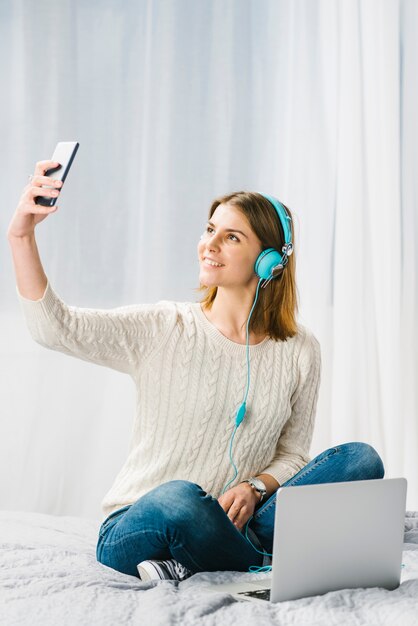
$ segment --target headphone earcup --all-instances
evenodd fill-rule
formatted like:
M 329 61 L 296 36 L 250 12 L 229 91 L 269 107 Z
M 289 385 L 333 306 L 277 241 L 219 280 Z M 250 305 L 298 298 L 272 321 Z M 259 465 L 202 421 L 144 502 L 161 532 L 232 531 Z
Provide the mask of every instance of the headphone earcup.
M 258 277 L 262 279 L 266 279 L 270 278 L 273 268 L 282 262 L 283 256 L 275 248 L 269 248 L 260 253 L 260 254 L 257 258 L 254 266 L 254 270 Z

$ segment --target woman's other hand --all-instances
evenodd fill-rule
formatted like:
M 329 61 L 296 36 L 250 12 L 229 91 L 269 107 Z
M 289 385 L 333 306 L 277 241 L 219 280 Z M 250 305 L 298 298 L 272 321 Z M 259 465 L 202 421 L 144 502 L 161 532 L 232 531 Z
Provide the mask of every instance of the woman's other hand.
M 240 532 L 248 520 L 253 514 L 257 503 L 261 500 L 261 495 L 253 489 L 249 483 L 241 483 L 228 490 L 218 498 L 218 501 L 231 521 Z

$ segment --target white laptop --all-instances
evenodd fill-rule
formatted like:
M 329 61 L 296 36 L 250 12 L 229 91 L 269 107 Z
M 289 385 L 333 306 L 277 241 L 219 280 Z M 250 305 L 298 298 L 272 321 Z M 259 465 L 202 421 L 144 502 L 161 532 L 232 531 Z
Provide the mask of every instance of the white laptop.
M 275 524 L 271 577 L 249 582 L 216 584 L 204 588 L 211 591 L 228 593 L 241 600 L 278 602 L 297 599 L 346 588 L 381 587 L 392 590 L 400 585 L 407 484 L 406 478 L 394 478 L 278 488 L 276 499 Z

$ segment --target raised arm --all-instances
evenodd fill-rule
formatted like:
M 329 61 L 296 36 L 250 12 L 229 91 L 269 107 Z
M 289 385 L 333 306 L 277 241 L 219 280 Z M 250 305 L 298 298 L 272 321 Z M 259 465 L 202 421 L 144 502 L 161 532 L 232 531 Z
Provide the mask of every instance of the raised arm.
M 8 230 L 8 239 L 11 247 L 15 269 L 18 294 L 27 325 L 33 339 L 43 346 L 90 362 L 109 367 L 134 376 L 150 355 L 162 345 L 176 321 L 176 309 L 174 303 L 166 302 L 133 305 L 111 309 L 87 309 L 67 305 L 53 290 L 43 269 L 35 239 L 34 231 L 37 224 L 58 207 L 45 207 L 35 204 L 34 200 L 37 195 L 54 196 L 53 190 L 42 188 L 41 184 L 51 184 L 51 179 L 44 176 L 45 172 L 55 164 L 51 161 L 39 161 L 36 166 L 32 182 L 25 187 Z
M 35 204 L 35 197 L 41 196 L 57 197 L 62 184 L 60 180 L 53 183 L 51 178 L 45 176 L 45 172 L 58 164 L 51 161 L 37 161 L 32 181 L 25 186 L 8 229 L 7 234 L 12 253 L 18 289 L 22 296 L 31 300 L 37 300 L 43 297 L 47 284 L 47 278 L 42 266 L 35 238 L 35 227 L 51 213 L 55 212 L 59 206 L 47 207 Z M 55 184 L 56 189 L 46 188 L 41 186 Z

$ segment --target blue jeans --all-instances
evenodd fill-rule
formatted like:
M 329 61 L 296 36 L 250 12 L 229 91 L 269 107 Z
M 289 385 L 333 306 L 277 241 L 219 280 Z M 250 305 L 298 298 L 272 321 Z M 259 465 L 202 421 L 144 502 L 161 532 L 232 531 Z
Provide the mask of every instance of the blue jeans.
M 251 544 L 255 545 L 260 551 L 272 552 L 276 493 L 256 508 L 250 521 L 241 531 L 234 526 L 217 500 L 196 484 L 185 480 L 173 480 L 160 485 L 137 500 L 134 504 L 125 506 L 109 515 L 100 527 L 96 553 L 97 560 L 102 564 L 129 575 L 138 576 L 137 564 L 148 559 L 175 559 L 193 572 L 226 570 L 247 571 L 251 565 L 260 566 L 267 561 Z M 281 487 L 384 478 L 384 468 L 380 456 L 370 445 L 358 442 L 351 442 L 329 449 L 316 457 Z M 244 536 L 247 527 L 250 541 Z

